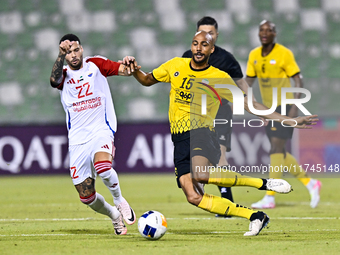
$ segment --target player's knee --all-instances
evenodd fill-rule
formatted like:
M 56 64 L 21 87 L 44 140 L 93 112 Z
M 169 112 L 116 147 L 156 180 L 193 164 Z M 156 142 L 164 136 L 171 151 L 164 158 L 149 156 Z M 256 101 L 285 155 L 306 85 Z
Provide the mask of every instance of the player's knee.
M 196 207 L 199 204 L 202 198 L 202 196 L 201 196 L 195 192 L 194 192 L 190 194 L 186 194 L 187 201 L 191 204 L 195 205 Z
M 286 140 L 277 138 L 273 137 L 275 138 L 271 138 L 271 145 L 270 154 L 281 153 L 285 153 L 285 146 Z
M 94 192 L 87 196 L 83 196 L 79 195 L 80 197 L 80 201 L 84 204 L 88 205 L 92 203 L 96 198 L 96 191 L 94 191 Z
M 113 173 L 112 164 L 110 161 L 99 161 L 95 163 L 94 162 L 94 167 L 97 173 L 101 178 L 105 180 L 105 179 L 109 179 Z
M 95 193 L 96 193 L 94 185 L 95 182 L 94 179 L 93 179 L 89 177 L 81 183 L 76 185 L 75 186 L 76 189 L 80 197 L 82 202 L 85 201 L 90 201 L 90 204 L 95 198 Z
M 194 183 L 195 181 L 199 183 L 207 184 L 209 179 L 209 177 L 205 175 L 195 175 L 194 177 L 193 175 L 193 179 Z

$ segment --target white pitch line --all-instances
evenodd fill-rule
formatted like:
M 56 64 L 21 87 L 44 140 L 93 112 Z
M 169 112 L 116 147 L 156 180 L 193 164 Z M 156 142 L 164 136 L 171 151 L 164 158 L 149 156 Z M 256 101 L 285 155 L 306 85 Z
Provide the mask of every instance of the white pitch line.
M 310 203 L 311 202 L 307 202 L 308 201 L 304 202 L 279 202 L 277 203 L 278 207 L 280 205 L 308 205 L 309 207 Z M 330 206 L 340 205 L 340 204 L 338 201 L 337 203 L 333 202 L 319 202 L 319 204 L 317 205 Z
M 277 217 L 272 219 L 288 220 L 339 220 L 340 218 L 336 217 Z
M 57 218 L 47 219 L 49 218 L 43 219 L 38 219 L 26 218 L 24 219 L 0 219 L 0 222 L 6 222 L 27 221 L 90 221 L 88 220 L 102 221 L 111 220 L 108 218 Z M 340 217 L 271 217 L 272 220 L 340 220 Z M 207 217 L 203 218 L 195 217 L 188 217 L 186 218 L 167 218 L 167 220 L 243 220 L 245 219 L 235 217 L 230 219 L 226 219 L 222 218 L 221 219 L 217 219 L 214 217 Z
M 33 237 L 54 236 L 111 236 L 114 234 L 86 234 L 80 233 L 78 234 L 28 234 L 8 235 L 1 235 L 0 233 L 0 237 Z M 266 233 L 280 233 L 285 232 L 283 233 L 302 232 L 324 232 L 339 231 L 339 229 L 316 229 L 314 230 L 295 230 L 297 231 L 289 230 L 265 230 Z M 204 233 L 205 234 L 242 234 L 245 232 L 243 231 L 212 231 L 208 232 L 203 231 L 199 232 L 186 232 L 182 234 L 183 235 L 195 235 Z M 173 234 L 177 235 L 181 235 L 181 234 L 182 233 L 177 233 L 169 232 L 169 231 L 165 234 L 170 235 L 168 234 L 173 235 Z M 130 235 L 141 235 L 138 233 L 128 233 L 128 237 Z
M 19 221 L 80 221 L 97 220 L 110 220 L 106 218 L 61 218 L 43 219 L 36 219 L 26 218 L 24 219 L 0 219 L 0 222 L 4 222 Z
M 340 220 L 340 217 L 270 217 L 271 221 L 272 219 L 275 220 L 275 219 L 282 220 Z M 244 219 L 235 217 L 233 218 L 228 218 L 226 219 L 222 217 L 217 219 L 216 217 L 201 218 L 197 217 L 193 217 L 189 218 L 167 218 L 167 220 L 178 220 L 182 219 L 187 220 L 235 220 Z
M 46 236 L 72 236 L 77 235 L 94 236 L 100 236 L 105 234 L 20 234 L 18 235 L 0 235 L 0 237 L 29 237 Z M 106 235 L 108 235 L 107 233 Z
M 23 206 L 28 207 L 67 207 L 71 206 L 72 207 L 82 205 L 79 203 L 30 203 Z M 22 204 L 9 204 L 5 206 L 8 207 L 21 207 L 24 205 Z

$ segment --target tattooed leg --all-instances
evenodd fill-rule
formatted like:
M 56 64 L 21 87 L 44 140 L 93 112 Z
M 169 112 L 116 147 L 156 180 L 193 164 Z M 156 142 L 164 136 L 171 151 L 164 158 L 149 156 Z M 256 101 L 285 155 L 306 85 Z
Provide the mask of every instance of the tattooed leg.
M 78 192 L 80 197 L 88 197 L 92 194 L 95 193 L 95 189 L 94 184 L 95 186 L 95 180 L 91 178 L 87 178 L 85 181 L 75 186 Z
M 85 181 L 80 184 L 76 185 L 75 186 L 79 194 L 81 202 L 87 205 L 92 209 L 97 212 L 108 216 L 109 217 L 113 220 L 118 218 L 120 215 L 119 211 L 114 207 L 106 202 L 103 196 L 96 192 L 95 190 L 94 183 L 95 185 L 95 180 L 91 178 L 87 178 Z

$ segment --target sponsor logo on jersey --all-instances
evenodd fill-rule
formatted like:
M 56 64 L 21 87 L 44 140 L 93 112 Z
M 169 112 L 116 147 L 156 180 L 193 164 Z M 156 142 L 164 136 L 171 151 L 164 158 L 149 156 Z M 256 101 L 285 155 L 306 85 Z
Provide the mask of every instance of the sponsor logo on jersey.
M 73 78 L 68 81 L 67 80 L 67 84 L 76 84 Z
M 109 146 L 107 144 L 103 146 L 100 148 L 109 149 Z

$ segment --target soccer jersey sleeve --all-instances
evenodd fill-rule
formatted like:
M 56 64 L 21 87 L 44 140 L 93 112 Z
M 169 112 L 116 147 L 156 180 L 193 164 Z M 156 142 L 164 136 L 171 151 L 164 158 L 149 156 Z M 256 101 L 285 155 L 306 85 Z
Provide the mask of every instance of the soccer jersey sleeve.
M 254 65 L 254 55 L 253 51 L 251 51 L 248 58 L 246 74 L 249 77 L 256 77 L 257 75 L 256 76 L 256 71 Z
M 291 50 L 287 49 L 286 54 L 284 56 L 284 68 L 286 72 L 286 74 L 290 77 L 291 77 L 300 72 L 299 66 L 298 66 L 296 62 L 293 54 Z
M 169 72 L 172 65 L 173 58 L 152 71 L 152 74 L 155 79 L 160 82 L 170 83 L 170 77 Z
M 108 76 L 118 75 L 118 71 L 119 69 L 120 63 L 112 61 L 106 58 L 100 56 L 96 56 L 86 60 L 86 62 L 93 62 L 99 69 L 103 76 L 107 77 Z
M 225 62 L 225 71 L 224 69 L 220 69 L 226 72 L 236 81 L 244 77 L 240 66 L 238 62 L 232 54 L 228 52 L 226 52 Z M 217 65 L 216 67 L 218 68 Z

